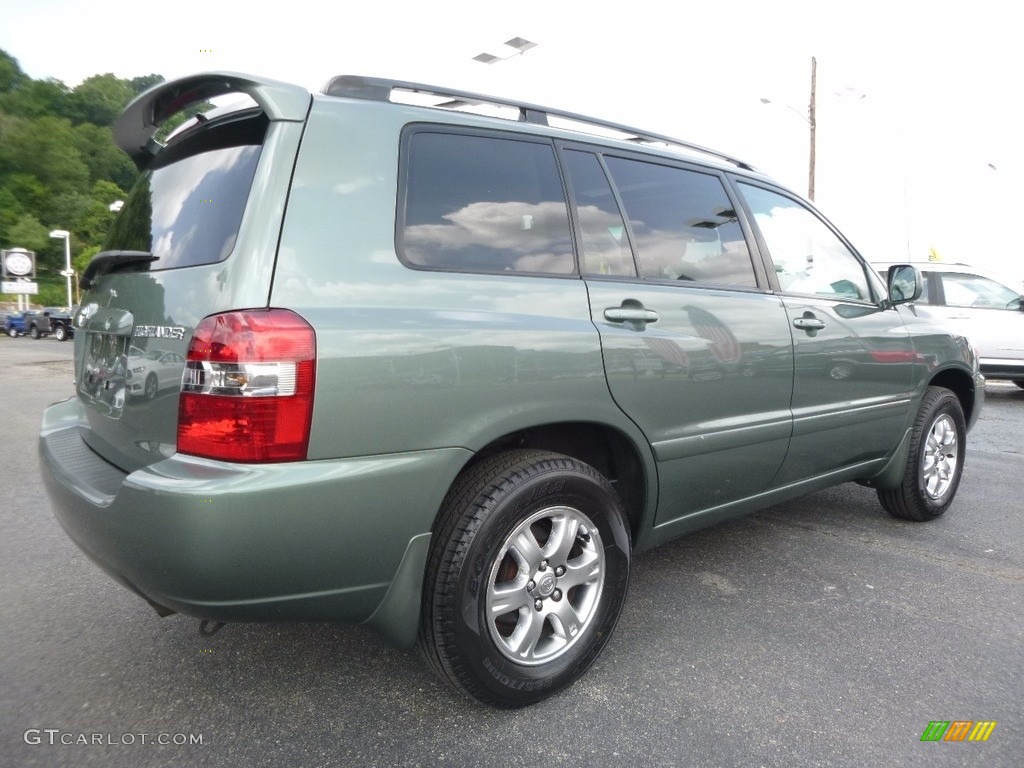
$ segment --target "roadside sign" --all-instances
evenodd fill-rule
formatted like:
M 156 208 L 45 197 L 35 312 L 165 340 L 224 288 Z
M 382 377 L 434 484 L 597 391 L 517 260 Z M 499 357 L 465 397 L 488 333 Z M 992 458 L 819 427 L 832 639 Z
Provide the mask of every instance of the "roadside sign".
M 3 280 L 0 284 L 0 293 L 21 294 L 26 294 L 37 295 L 39 290 L 38 283 L 24 280 L 12 281 Z
M 35 271 L 36 265 L 35 252 L 20 248 L 13 248 L 0 251 L 0 263 L 2 263 L 2 274 L 4 278 L 28 278 L 35 277 Z

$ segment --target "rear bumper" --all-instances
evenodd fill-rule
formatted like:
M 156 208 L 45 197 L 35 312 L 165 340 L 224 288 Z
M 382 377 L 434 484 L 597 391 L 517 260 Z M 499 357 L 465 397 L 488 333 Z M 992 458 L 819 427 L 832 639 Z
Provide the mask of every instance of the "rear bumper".
M 394 605 L 412 606 L 411 627 L 417 620 L 424 545 L 449 483 L 470 455 L 458 448 L 324 461 L 255 465 L 230 464 L 177 454 L 136 472 L 126 473 L 103 460 L 84 443 L 75 399 L 51 406 L 45 413 L 39 443 L 44 482 L 58 520 L 73 541 L 109 575 L 154 603 L 191 616 L 219 621 L 366 621 L 374 615 L 388 617 L 384 633 L 408 638 L 409 623 L 395 614 Z

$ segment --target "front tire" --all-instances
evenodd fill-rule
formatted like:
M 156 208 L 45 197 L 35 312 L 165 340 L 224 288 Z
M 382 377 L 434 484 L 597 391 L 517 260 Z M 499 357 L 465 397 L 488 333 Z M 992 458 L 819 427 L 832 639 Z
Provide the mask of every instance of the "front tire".
M 520 707 L 540 701 L 576 681 L 598 657 L 617 622 L 627 589 L 630 557 L 630 535 L 622 505 L 608 481 L 591 466 L 560 454 L 525 450 L 508 452 L 486 459 L 465 473 L 445 499 L 427 566 L 419 645 L 430 666 L 445 680 L 479 701 L 499 707 Z
M 956 494 L 962 473 L 966 444 L 966 426 L 963 411 L 958 398 L 948 389 L 930 386 L 926 391 L 912 429 L 909 455 L 902 484 L 896 489 L 879 489 L 877 493 L 882 506 L 893 516 L 919 522 L 933 519 L 943 514 L 952 502 Z
M 54 330 L 54 336 L 56 340 L 62 342 L 67 339 L 67 332 L 66 328 L 62 325 L 57 325 Z

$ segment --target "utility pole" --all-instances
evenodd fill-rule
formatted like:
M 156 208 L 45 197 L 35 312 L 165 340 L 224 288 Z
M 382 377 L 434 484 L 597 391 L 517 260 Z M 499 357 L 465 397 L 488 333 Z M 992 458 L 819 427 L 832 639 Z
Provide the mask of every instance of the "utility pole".
M 808 110 L 809 136 L 809 167 L 808 198 L 813 202 L 815 195 L 816 138 L 816 58 L 811 56 L 811 79 L 810 98 Z

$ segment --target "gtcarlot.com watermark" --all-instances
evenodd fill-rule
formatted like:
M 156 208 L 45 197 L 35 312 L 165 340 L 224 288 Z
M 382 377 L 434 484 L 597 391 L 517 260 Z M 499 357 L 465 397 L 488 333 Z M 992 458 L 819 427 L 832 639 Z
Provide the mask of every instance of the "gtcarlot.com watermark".
M 73 732 L 50 728 L 29 728 L 23 734 L 24 743 L 30 745 L 107 746 L 129 746 L 142 745 L 173 746 L 202 745 L 205 741 L 202 733 L 150 733 L 146 732 L 102 733 Z

